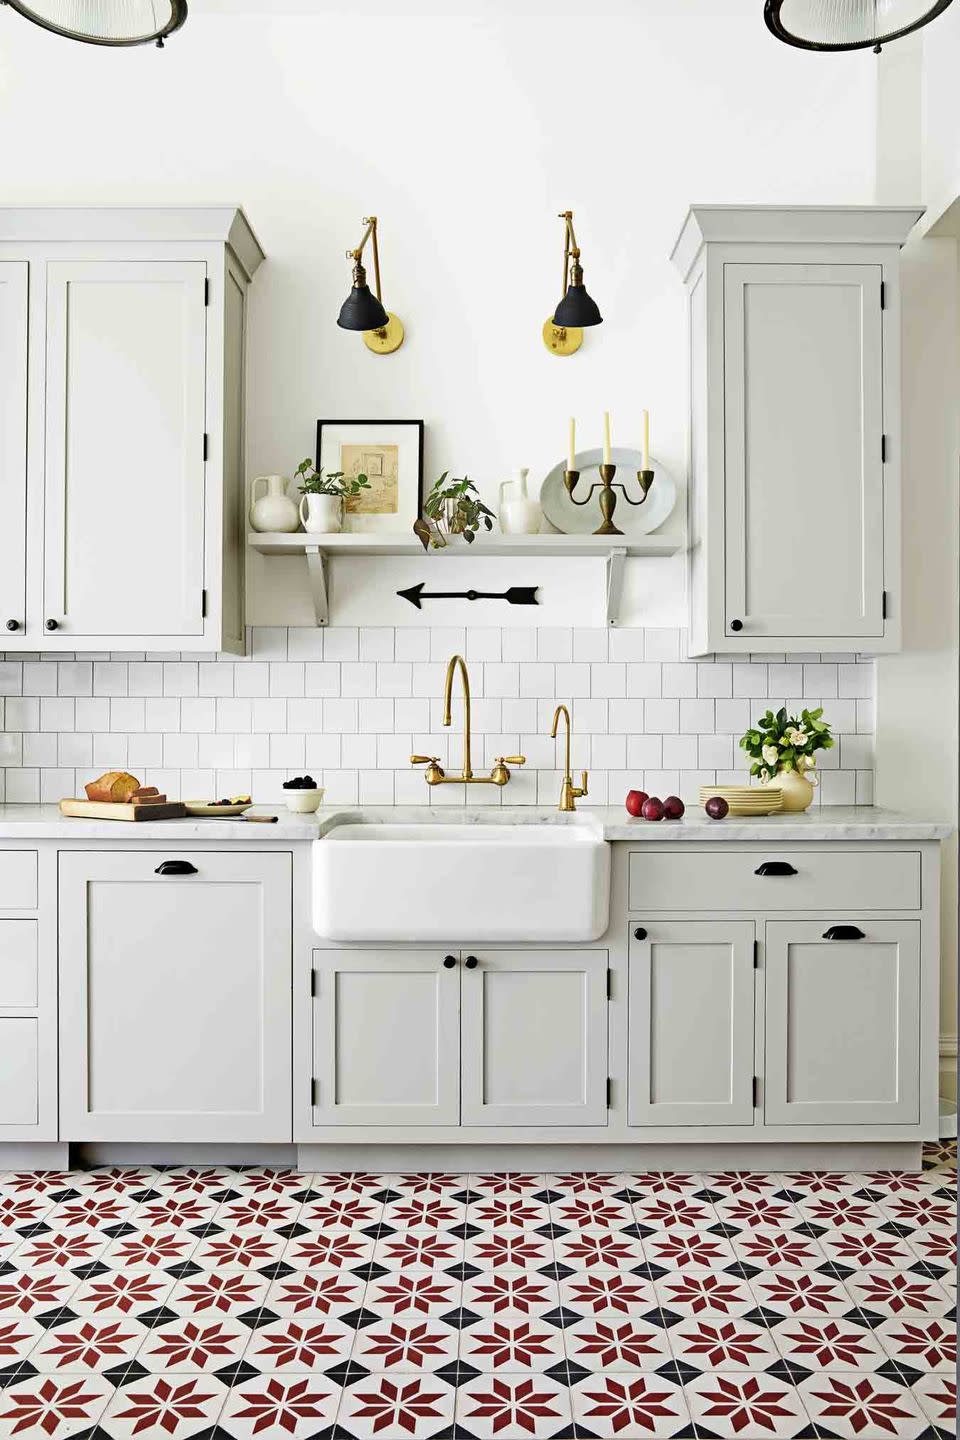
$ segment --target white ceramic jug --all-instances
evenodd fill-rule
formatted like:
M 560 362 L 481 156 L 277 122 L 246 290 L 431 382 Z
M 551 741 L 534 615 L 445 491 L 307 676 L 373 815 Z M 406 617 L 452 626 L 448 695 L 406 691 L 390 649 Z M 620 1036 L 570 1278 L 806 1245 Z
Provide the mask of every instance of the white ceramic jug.
M 539 533 L 541 522 L 541 508 L 539 502 L 528 497 L 527 490 L 528 468 L 520 468 L 517 483 L 520 493 L 514 498 L 507 499 L 504 492 L 512 482 L 506 481 L 500 484 L 499 520 L 502 533 L 506 535 L 529 535 Z
M 305 531 L 312 533 L 338 533 L 342 527 L 342 496 L 312 493 L 303 495 L 300 502 L 299 515 Z
M 262 475 L 254 478 L 251 485 L 250 524 L 256 532 L 269 532 L 290 533 L 297 530 L 299 523 L 299 515 L 296 503 L 286 495 L 286 479 L 281 475 Z M 266 486 L 266 492 L 258 497 L 257 487 L 262 484 Z

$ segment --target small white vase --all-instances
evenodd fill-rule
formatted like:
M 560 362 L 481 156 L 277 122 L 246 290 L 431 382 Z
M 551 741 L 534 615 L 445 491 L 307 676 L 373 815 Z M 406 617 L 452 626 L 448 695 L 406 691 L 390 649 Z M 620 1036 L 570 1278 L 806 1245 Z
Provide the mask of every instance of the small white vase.
M 299 517 L 296 503 L 286 495 L 286 479 L 280 475 L 264 475 L 255 477 L 251 484 L 250 524 L 256 532 L 292 533 L 298 528 Z M 257 487 L 262 484 L 266 486 L 266 491 L 258 497 Z
M 814 788 L 810 781 L 795 771 L 780 771 L 769 785 L 768 789 L 779 789 L 782 795 L 782 812 L 802 812 L 808 808 L 814 798 Z
M 342 497 L 336 495 L 320 494 L 304 494 L 300 500 L 299 514 L 305 531 L 312 533 L 323 533 L 328 534 L 341 532 L 342 526 Z
M 541 522 L 541 508 L 539 502 L 528 497 L 527 488 L 528 468 L 520 468 L 518 478 L 515 496 L 508 498 L 505 492 L 513 482 L 507 481 L 502 482 L 499 488 L 499 517 L 501 532 L 506 535 L 530 535 L 539 533 Z

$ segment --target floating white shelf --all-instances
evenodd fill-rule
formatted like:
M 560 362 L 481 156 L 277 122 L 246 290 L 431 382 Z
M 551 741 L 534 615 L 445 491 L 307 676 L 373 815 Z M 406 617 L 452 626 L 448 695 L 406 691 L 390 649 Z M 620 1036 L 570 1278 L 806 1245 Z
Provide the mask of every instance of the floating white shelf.
M 306 556 L 318 626 L 327 625 L 329 617 L 326 571 L 327 559 L 333 556 L 383 557 L 421 555 L 425 560 L 479 556 L 550 556 L 595 557 L 607 561 L 607 623 L 613 626 L 618 622 L 623 580 L 623 565 L 626 557 L 669 557 L 682 550 L 683 538 L 656 534 L 635 537 L 551 534 L 525 536 L 483 535 L 470 546 L 460 540 L 440 549 L 425 552 L 417 537 L 355 534 L 327 534 L 252 532 L 247 536 L 250 547 L 267 556 Z

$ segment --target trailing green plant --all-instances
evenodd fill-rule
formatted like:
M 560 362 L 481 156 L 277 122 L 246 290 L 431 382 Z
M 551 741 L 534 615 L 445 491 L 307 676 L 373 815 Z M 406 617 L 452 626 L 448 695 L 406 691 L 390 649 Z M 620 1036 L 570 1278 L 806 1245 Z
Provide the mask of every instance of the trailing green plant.
M 315 469 L 312 458 L 305 458 L 295 471 L 295 478 L 302 480 L 298 488 L 302 494 L 318 494 L 349 498 L 359 494 L 362 490 L 371 488 L 367 476 L 362 473 L 348 479 L 343 471 L 324 472 L 322 467 Z
M 812 773 L 816 765 L 815 752 L 832 748 L 834 743 L 829 724 L 822 720 L 823 708 L 819 707 L 812 711 L 804 707 L 799 718 L 789 716 L 785 707 L 775 713 L 770 709 L 739 741 L 740 746 L 752 760 L 749 774 L 765 784 L 782 771 L 795 771 L 816 785 L 817 777 Z
M 433 485 L 423 503 L 423 515 L 433 525 L 425 525 L 422 518 L 413 526 L 424 546 L 443 547 L 447 542 L 447 536 L 461 534 L 467 543 L 472 543 L 481 525 L 489 532 L 493 526 L 493 513 L 481 500 L 475 485 L 466 477 L 450 477 L 446 470 Z

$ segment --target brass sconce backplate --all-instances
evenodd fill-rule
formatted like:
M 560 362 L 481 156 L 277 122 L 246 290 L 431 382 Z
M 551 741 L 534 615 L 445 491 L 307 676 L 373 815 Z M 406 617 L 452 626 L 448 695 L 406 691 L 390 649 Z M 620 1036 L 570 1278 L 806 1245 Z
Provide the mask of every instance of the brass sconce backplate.
M 558 327 L 551 316 L 544 322 L 542 330 L 543 343 L 552 354 L 563 356 L 574 354 L 581 347 L 583 340 L 583 329 L 578 327 Z
M 363 340 L 368 349 L 379 354 L 389 354 L 399 349 L 403 342 L 405 334 L 403 324 L 393 312 L 388 312 L 388 325 L 382 328 L 363 332 Z

